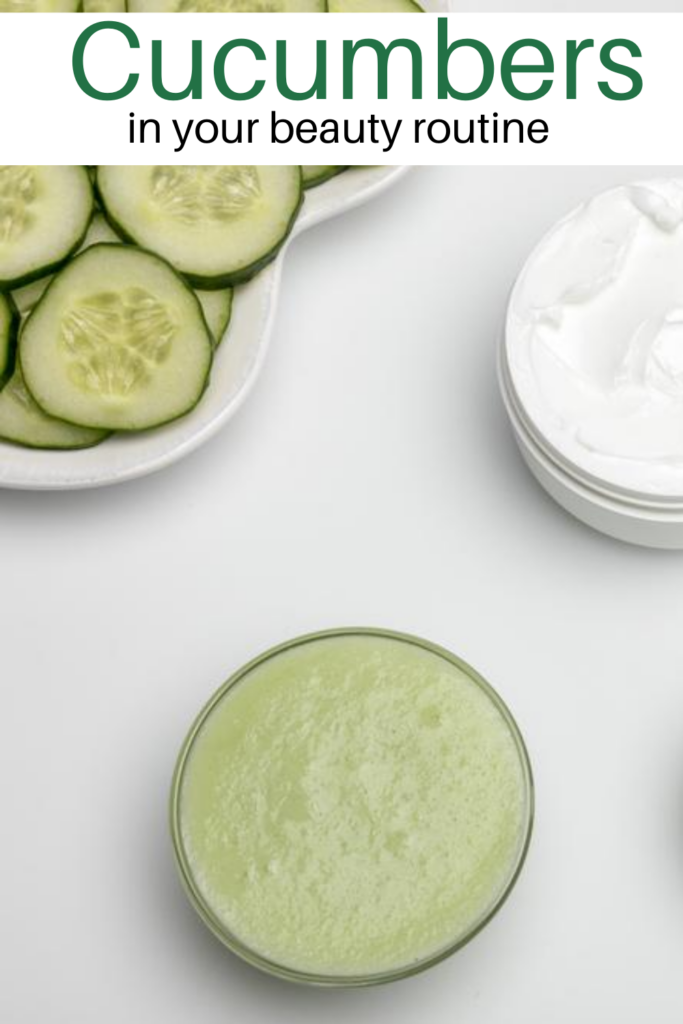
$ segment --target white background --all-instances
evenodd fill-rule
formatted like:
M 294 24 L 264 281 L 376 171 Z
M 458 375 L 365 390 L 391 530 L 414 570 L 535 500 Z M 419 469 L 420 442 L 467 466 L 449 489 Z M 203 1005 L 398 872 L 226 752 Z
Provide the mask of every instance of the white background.
M 402 15 L 345 15 L 343 19 L 316 15 L 192 15 L 174 16 L 132 15 L 127 19 L 140 38 L 141 48 L 133 51 L 117 30 L 96 34 L 86 48 L 85 67 L 93 85 L 104 92 L 120 89 L 132 71 L 141 74 L 135 91 L 119 101 L 90 99 L 77 85 L 71 69 L 71 53 L 78 35 L 97 17 L 23 14 L 4 20 L 10 30 L 0 33 L 0 94 L 13 96 L 3 109 L 0 161 L 13 163 L 55 163 L 100 164 L 170 162 L 198 163 L 519 164 L 617 164 L 641 161 L 675 164 L 681 160 L 680 100 L 683 95 L 683 67 L 680 56 L 683 14 L 508 14 L 466 14 L 449 16 L 449 39 L 472 37 L 488 45 L 497 67 L 494 83 L 484 97 L 470 102 L 436 99 L 437 18 Z M 291 119 L 350 119 L 352 138 L 357 136 L 358 122 L 373 116 L 405 121 L 394 147 L 385 153 L 384 144 L 340 145 L 332 156 L 329 144 L 293 142 L 275 147 L 269 142 L 271 110 Z M 530 122 L 544 119 L 550 128 L 547 143 L 511 142 L 505 145 L 444 143 L 414 142 L 415 119 L 460 119 L 460 137 L 468 138 L 469 120 L 494 115 Z M 423 54 L 424 100 L 410 100 L 408 51 L 394 52 L 389 65 L 389 101 L 377 100 L 377 61 L 371 50 L 362 51 L 354 66 L 355 100 L 341 100 L 341 56 L 343 39 L 372 36 L 387 43 L 405 34 L 419 43 Z M 532 101 L 513 100 L 501 86 L 499 70 L 502 55 L 511 43 L 528 37 L 541 39 L 551 48 L 555 63 L 552 88 L 543 99 Z M 228 120 L 228 134 L 239 117 L 260 119 L 260 129 L 253 146 L 191 142 L 177 155 L 178 138 L 171 121 Z M 274 52 L 277 38 L 287 38 L 289 85 L 302 91 L 312 86 L 316 39 L 328 39 L 328 100 L 285 101 L 276 90 Z M 151 39 L 163 40 L 164 85 L 180 92 L 189 82 L 192 39 L 204 39 L 204 99 L 165 102 L 154 95 L 150 80 Z M 236 50 L 226 61 L 232 88 L 247 90 L 258 77 L 267 84 L 255 100 L 232 103 L 219 94 L 212 80 L 213 57 L 224 41 L 239 36 L 257 39 L 268 56 L 259 63 L 244 49 Z M 599 59 L 601 45 L 614 38 L 629 38 L 642 49 L 642 58 L 630 57 L 623 47 L 614 49 L 613 59 L 638 70 L 645 82 L 640 96 L 625 102 L 603 97 L 597 83 L 605 80 L 617 91 L 626 92 L 630 84 L 624 76 L 606 72 Z M 481 59 L 467 47 L 453 57 L 451 80 L 464 91 L 473 91 L 482 79 Z M 566 100 L 566 40 L 595 39 L 595 46 L 579 56 L 577 100 Z M 129 115 L 161 122 L 161 143 L 148 131 L 146 144 L 129 144 Z M 545 75 L 517 75 L 515 84 L 527 92 L 537 89 Z M 519 51 L 515 63 L 539 64 L 539 52 L 529 47 Z
M 683 1004 L 680 976 L 683 920 L 683 555 L 628 547 L 592 532 L 567 516 L 540 491 L 518 458 L 498 397 L 493 357 L 510 282 L 530 247 L 556 217 L 597 189 L 653 172 L 647 169 L 449 169 L 416 170 L 375 202 L 300 237 L 288 254 L 273 344 L 263 375 L 240 415 L 200 452 L 155 477 L 95 493 L 39 494 L 0 492 L 1 642 L 0 773 L 0 1019 L 3 1024 L 404 1024 L 644 1024 L 679 1024 Z M 529 861 L 512 899 L 489 928 L 457 956 L 417 979 L 373 991 L 319 992 L 275 982 L 236 961 L 203 929 L 176 882 L 166 824 L 167 791 L 176 752 L 196 710 L 231 671 L 266 647 L 305 631 L 347 624 L 377 625 L 419 633 L 453 649 L 488 677 L 511 704 L 530 745 L 538 786 L 537 826 Z
M 519 11 L 556 12 L 630 12 L 647 11 L 651 13 L 681 12 L 680 0 L 643 0 L 485 0 L 485 9 L 489 12 L 514 13 Z M 454 8 L 462 12 L 481 12 L 483 8 L 480 0 L 458 0 L 454 4 Z

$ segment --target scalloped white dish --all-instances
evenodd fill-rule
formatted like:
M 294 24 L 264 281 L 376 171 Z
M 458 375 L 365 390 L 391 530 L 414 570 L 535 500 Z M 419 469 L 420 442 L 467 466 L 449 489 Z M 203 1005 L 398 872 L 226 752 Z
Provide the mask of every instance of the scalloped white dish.
M 367 167 L 352 169 L 307 192 L 301 213 L 290 237 L 274 262 L 249 283 L 236 289 L 231 323 L 226 337 L 216 354 L 209 388 L 196 409 L 185 417 L 167 426 L 146 433 L 114 436 L 95 448 L 71 451 L 45 451 L 28 449 L 0 442 L 0 487 L 31 490 L 61 490 L 99 487 L 137 478 L 159 470 L 186 456 L 214 435 L 233 416 L 247 396 L 258 375 L 266 355 L 276 308 L 281 270 L 289 245 L 300 234 L 309 228 L 369 200 L 391 186 L 407 171 L 407 167 Z

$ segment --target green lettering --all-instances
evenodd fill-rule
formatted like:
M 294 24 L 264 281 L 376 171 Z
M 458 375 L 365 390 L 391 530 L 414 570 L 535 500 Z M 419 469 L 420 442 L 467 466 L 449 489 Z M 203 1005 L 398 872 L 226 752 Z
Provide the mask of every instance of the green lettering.
M 244 47 L 250 50 L 257 60 L 266 60 L 266 55 L 261 46 L 249 39 L 235 39 L 225 44 L 219 49 L 214 62 L 214 78 L 217 88 L 226 98 L 237 101 L 249 100 L 258 95 L 262 90 L 265 84 L 265 80 L 256 80 L 251 89 L 241 92 L 234 91 L 227 83 L 225 75 L 225 61 L 229 52 L 238 47 Z
M 624 47 L 632 57 L 642 57 L 641 49 L 633 42 L 627 39 L 613 39 L 604 44 L 600 52 L 600 59 L 603 66 L 609 71 L 625 76 L 631 82 L 631 86 L 628 90 L 621 92 L 612 89 L 607 81 L 600 81 L 598 85 L 601 92 L 609 99 L 620 101 L 633 99 L 641 93 L 643 86 L 642 76 L 635 70 L 612 59 L 611 52 L 616 47 Z
M 579 55 L 583 50 L 594 46 L 594 39 L 585 39 L 579 43 L 575 40 L 568 40 L 566 45 L 567 65 L 567 99 L 577 99 L 577 60 Z
M 126 38 L 131 49 L 140 47 L 139 39 L 133 30 L 126 24 L 113 21 L 103 21 L 90 26 L 81 33 L 76 41 L 73 52 L 72 61 L 73 72 L 78 85 L 86 94 L 95 99 L 108 101 L 120 99 L 130 94 L 136 86 L 139 77 L 138 73 L 131 73 L 123 87 L 112 92 L 103 92 L 94 88 L 90 83 L 85 73 L 84 64 L 85 48 L 91 37 L 97 32 L 109 29 L 121 32 Z
M 438 21 L 438 99 L 444 99 L 450 97 L 467 101 L 477 99 L 487 92 L 493 81 L 495 70 L 493 57 L 489 49 L 478 40 L 465 38 L 456 40 L 449 45 L 448 40 L 448 23 L 446 18 L 440 17 Z M 450 59 L 453 53 L 463 47 L 471 47 L 479 53 L 482 61 L 482 78 L 478 87 L 471 92 L 467 93 L 460 92 L 451 85 L 448 71 Z
M 200 40 L 192 40 L 192 67 L 190 80 L 188 86 L 183 90 L 176 92 L 167 90 L 163 84 L 162 77 L 162 40 L 152 40 L 152 83 L 155 93 L 162 98 L 168 100 L 181 100 L 189 97 L 196 99 L 202 99 L 202 44 Z
M 353 99 L 353 66 L 356 53 L 362 48 L 371 48 L 377 56 L 378 78 L 377 95 L 378 99 L 388 99 L 388 68 L 389 56 L 395 48 L 404 47 L 410 52 L 412 60 L 412 99 L 422 99 L 422 54 L 419 45 L 413 40 L 402 38 L 395 40 L 387 47 L 375 39 L 365 38 L 354 44 L 351 40 L 344 40 L 343 47 L 343 99 Z
M 276 78 L 278 90 L 285 98 L 296 101 L 309 99 L 313 97 L 326 100 L 327 62 L 326 42 L 322 40 L 316 41 L 316 72 L 314 82 L 310 89 L 301 92 L 290 89 L 287 82 L 287 45 L 285 40 L 278 40 L 276 44 Z
M 515 98 L 520 100 L 529 101 L 541 98 L 549 92 L 553 84 L 553 80 L 549 78 L 544 79 L 536 90 L 528 92 L 520 90 L 514 83 L 513 75 L 523 73 L 552 73 L 554 69 L 554 62 L 552 53 L 546 44 L 536 39 L 527 38 L 516 41 L 508 47 L 503 55 L 501 63 L 501 80 L 506 91 Z M 516 65 L 512 62 L 519 50 L 527 47 L 531 47 L 537 50 L 542 58 L 542 64 L 522 64 Z

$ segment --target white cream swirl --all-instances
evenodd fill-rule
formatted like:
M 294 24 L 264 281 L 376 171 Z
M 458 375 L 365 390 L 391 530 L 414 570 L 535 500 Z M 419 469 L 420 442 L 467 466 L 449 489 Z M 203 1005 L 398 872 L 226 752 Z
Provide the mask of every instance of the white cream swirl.
M 517 281 L 508 308 L 505 349 L 513 390 L 535 432 L 577 470 L 612 487 L 658 497 L 683 498 L 683 179 L 669 179 L 619 187 L 595 197 L 557 224 L 535 249 Z

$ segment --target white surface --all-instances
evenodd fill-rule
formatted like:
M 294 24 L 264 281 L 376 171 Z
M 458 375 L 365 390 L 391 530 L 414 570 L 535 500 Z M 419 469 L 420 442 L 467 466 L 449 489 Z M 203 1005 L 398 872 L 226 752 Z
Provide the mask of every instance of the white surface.
M 2 847 L 0 854 L 0 1020 L 5 1024 L 226 1024 L 550 1024 L 674 1024 L 681 1019 L 680 952 L 683 942 L 683 560 L 680 555 L 629 548 L 582 527 L 550 502 L 520 461 L 496 390 L 495 347 L 511 279 L 541 231 L 588 194 L 617 182 L 658 172 L 644 169 L 418 170 L 377 201 L 297 240 L 288 257 L 270 358 L 250 399 L 234 422 L 191 458 L 153 477 L 108 490 L 69 494 L 0 493 L 3 653 L 0 704 Z M 528 863 L 513 897 L 493 924 L 459 955 L 419 978 L 384 989 L 344 993 L 303 990 L 267 979 L 230 957 L 196 919 L 176 881 L 166 829 L 166 796 L 175 755 L 196 710 L 228 673 L 268 645 L 307 630 L 348 623 L 375 624 L 422 633 L 470 660 L 508 700 L 529 742 L 538 786 L 537 828 Z
M 192 452 L 228 422 L 246 398 L 262 367 L 267 354 L 273 320 L 276 315 L 281 267 L 293 239 L 309 228 L 371 199 L 400 179 L 407 167 L 364 167 L 339 176 L 307 193 L 291 234 L 273 262 L 247 284 L 236 290 L 227 341 L 217 351 L 213 363 L 209 388 L 192 412 L 162 428 L 127 435 L 119 434 L 92 448 L 58 452 L 23 448 L 0 441 L 0 487 L 45 490 L 79 489 L 106 485 L 140 477 L 168 465 Z
M 507 13 L 526 12 L 587 12 L 602 13 L 621 12 L 678 13 L 681 9 L 680 0 L 653 0 L 645 6 L 643 0 L 549 0 L 497 0 L 457 0 L 453 10 L 481 13 L 481 11 Z M 615 23 L 615 38 L 617 33 Z

